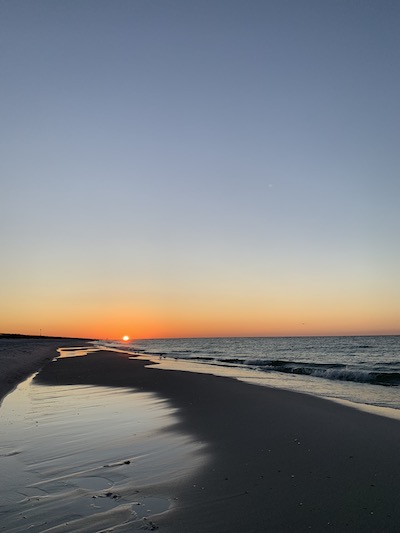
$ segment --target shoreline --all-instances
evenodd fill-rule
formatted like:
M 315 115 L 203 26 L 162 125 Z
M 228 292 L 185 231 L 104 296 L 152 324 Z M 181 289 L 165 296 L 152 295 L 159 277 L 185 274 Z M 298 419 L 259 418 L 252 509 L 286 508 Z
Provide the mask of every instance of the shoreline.
M 317 392 L 297 387 L 289 387 L 282 383 L 282 378 L 279 379 L 279 385 L 277 379 L 271 380 L 271 376 L 267 375 L 260 377 L 259 373 L 250 369 L 242 369 L 238 370 L 228 366 L 216 365 L 210 365 L 193 361 L 176 360 L 167 356 L 159 360 L 157 357 L 140 353 L 133 353 L 116 349 L 117 352 L 128 353 L 133 357 L 151 362 L 155 367 L 168 370 L 199 373 L 225 377 L 252 384 L 262 387 L 271 388 L 308 395 L 330 401 L 364 412 L 396 420 L 400 420 L 400 409 L 393 407 L 389 407 L 367 403 L 360 401 L 351 400 L 330 394 L 322 395 Z M 109 349 L 105 347 L 101 349 Z
M 285 338 L 244 338 L 152 340 L 134 341 L 130 343 L 114 342 L 103 342 L 102 346 L 119 348 L 123 347 L 140 353 L 144 356 L 157 357 L 164 367 L 168 366 L 182 370 L 187 365 L 193 366 L 193 370 L 201 371 L 197 365 L 202 365 L 210 374 L 229 375 L 255 383 L 319 396 L 341 399 L 361 404 L 370 405 L 400 410 L 400 397 L 398 393 L 400 382 L 400 365 L 398 355 L 400 351 L 400 337 L 382 337 L 360 338 L 354 337 L 326 338 L 297 338 L 289 340 Z
M 222 532 L 290 532 L 313 531 L 396 532 L 400 519 L 398 504 L 399 470 L 396 466 L 400 439 L 400 426 L 397 421 L 353 409 L 331 401 L 305 394 L 250 384 L 223 377 L 147 367 L 151 361 L 130 359 L 128 354 L 101 351 L 84 357 L 63 359 L 46 366 L 35 379 L 44 384 L 82 384 L 132 388 L 157 394 L 177 410 L 179 421 L 175 430 L 191 435 L 198 443 L 206 444 L 208 463 L 200 470 L 169 486 L 166 480 L 166 489 L 177 503 L 174 508 L 154 519 L 161 531 L 172 532 L 187 530 L 193 533 Z

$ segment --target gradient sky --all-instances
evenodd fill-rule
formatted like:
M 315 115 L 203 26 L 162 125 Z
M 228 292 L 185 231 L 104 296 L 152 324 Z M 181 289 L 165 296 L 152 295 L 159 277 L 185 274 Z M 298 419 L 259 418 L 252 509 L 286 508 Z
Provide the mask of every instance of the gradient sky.
M 400 2 L 393 0 L 85 0 L 1 0 L 0 5 L 0 132 L 1 136 L 0 187 L 0 331 L 103 338 L 249 335 L 400 334 L 400 111 Z

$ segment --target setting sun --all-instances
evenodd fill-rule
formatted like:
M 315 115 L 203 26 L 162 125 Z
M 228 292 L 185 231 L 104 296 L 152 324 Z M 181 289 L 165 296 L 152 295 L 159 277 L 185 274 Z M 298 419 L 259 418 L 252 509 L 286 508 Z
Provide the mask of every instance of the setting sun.
M 126 336 L 123 336 L 122 340 L 124 341 L 128 341 L 129 340 L 129 336 L 125 335 Z

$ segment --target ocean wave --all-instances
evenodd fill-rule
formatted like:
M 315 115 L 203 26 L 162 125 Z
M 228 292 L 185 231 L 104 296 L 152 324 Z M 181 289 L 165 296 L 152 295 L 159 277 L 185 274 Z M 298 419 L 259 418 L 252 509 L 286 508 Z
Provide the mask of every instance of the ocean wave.
M 215 358 L 213 357 L 204 356 L 200 356 L 196 359 L 203 361 L 215 361 Z
M 396 372 L 387 372 L 379 367 L 379 371 L 374 371 L 352 368 L 347 365 L 338 363 L 324 363 L 287 361 L 258 358 L 242 358 L 236 357 L 230 358 L 216 359 L 212 357 L 202 356 L 197 356 L 192 359 L 201 362 L 215 362 L 216 364 L 225 365 L 243 366 L 265 372 L 273 371 L 283 373 L 314 377 L 332 380 L 355 382 L 391 386 L 396 386 L 400 385 L 400 374 Z
M 377 383 L 380 384 L 388 385 L 393 386 L 399 386 L 400 384 L 400 373 L 396 372 L 392 372 L 394 373 L 377 373 L 375 378 Z
M 283 373 L 314 377 L 331 380 L 346 381 L 391 386 L 400 386 L 400 372 L 395 372 L 386 371 L 381 368 L 378 370 L 366 370 L 339 363 L 327 363 L 303 362 L 276 360 L 257 358 L 246 359 L 234 358 L 224 358 L 219 364 L 230 364 L 249 367 L 265 372 L 273 371 Z
M 258 365 L 259 369 L 267 372 L 272 370 L 284 373 L 316 377 L 330 380 L 334 380 L 373 384 L 373 385 L 396 386 L 400 386 L 400 373 L 396 372 L 377 372 L 354 368 L 349 368 L 348 366 L 337 364 L 338 365 L 310 364 L 305 363 L 300 364 L 276 361 L 269 365 Z
M 243 364 L 246 362 L 242 359 L 236 358 L 224 358 L 220 361 L 223 363 L 236 364 L 241 365 L 239 364 Z

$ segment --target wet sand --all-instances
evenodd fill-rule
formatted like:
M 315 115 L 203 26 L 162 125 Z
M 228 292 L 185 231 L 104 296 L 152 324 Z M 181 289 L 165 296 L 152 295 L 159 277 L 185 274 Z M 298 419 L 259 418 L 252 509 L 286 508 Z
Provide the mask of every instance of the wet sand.
M 398 421 L 372 415 L 315 397 L 239 382 L 233 379 L 201 374 L 147 368 L 144 360 L 132 360 L 125 354 L 103 351 L 83 357 L 59 360 L 46 366 L 36 378 L 37 382 L 50 385 L 88 384 L 115 387 L 132 387 L 139 391 L 153 393 L 167 400 L 177 411 L 178 421 L 174 430 L 188 434 L 207 451 L 208 460 L 202 468 L 172 481 L 166 478 L 164 490 L 175 504 L 173 509 L 151 519 L 164 532 L 216 533 L 301 532 L 306 531 L 399 532 L 400 461 L 398 452 L 400 440 L 400 425 Z M 132 525 L 118 527 L 117 532 L 132 530 Z
M 167 403 L 152 393 L 135 391 L 130 388 L 117 388 L 85 385 L 51 386 L 41 385 L 29 378 L 4 400 L 0 410 L 0 470 L 1 474 L 0 495 L 0 530 L 9 533 L 53 533 L 57 532 L 92 533 L 111 530 L 116 531 L 121 524 L 136 530 L 148 524 L 148 516 L 168 510 L 171 506 L 171 497 L 164 490 L 164 480 L 176 480 L 193 470 L 193 460 L 199 459 L 198 468 L 202 463 L 201 449 L 185 435 L 169 430 L 177 421 L 174 411 Z

